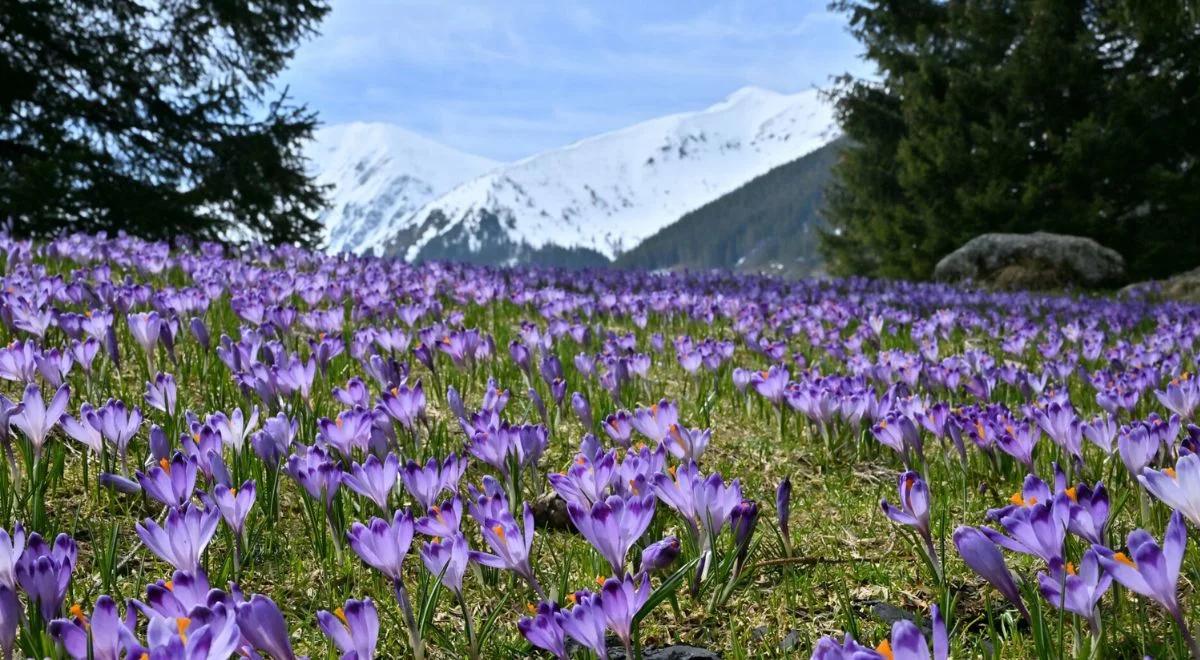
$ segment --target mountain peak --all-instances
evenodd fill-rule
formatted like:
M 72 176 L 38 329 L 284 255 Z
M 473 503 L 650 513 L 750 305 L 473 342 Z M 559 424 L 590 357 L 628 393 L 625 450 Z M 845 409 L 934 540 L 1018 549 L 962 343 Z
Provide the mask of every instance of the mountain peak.
M 706 109 L 652 119 L 501 166 L 426 203 L 396 224 L 379 225 L 381 232 L 370 236 L 366 246 L 385 245 L 384 251 L 411 260 L 450 258 L 501 264 L 539 258 L 549 250 L 558 258 L 608 262 L 680 217 L 777 166 L 810 152 L 837 136 L 831 107 L 813 90 L 788 95 L 750 86 L 735 92 L 725 100 Z
M 459 151 L 396 125 L 382 122 L 356 122 L 322 127 L 315 132 L 314 139 L 305 150 L 319 183 L 333 186 L 329 207 L 322 216 L 325 247 L 333 251 L 360 251 L 368 237 L 398 221 L 418 207 L 467 179 L 480 175 L 500 164 L 487 158 Z
M 723 103 L 730 104 L 734 104 L 746 100 L 756 101 L 767 99 L 773 99 L 785 96 L 782 93 L 761 87 L 752 85 L 748 85 L 738 89 L 727 96 Z

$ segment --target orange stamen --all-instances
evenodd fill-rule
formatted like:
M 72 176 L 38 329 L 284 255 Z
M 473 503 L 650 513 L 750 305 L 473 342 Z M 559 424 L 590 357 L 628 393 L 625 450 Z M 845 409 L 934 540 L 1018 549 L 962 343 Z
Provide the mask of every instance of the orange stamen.
M 875 651 L 888 660 L 894 660 L 894 655 L 892 649 L 888 640 L 883 640 L 875 649 Z
M 1123 552 L 1118 552 L 1113 555 L 1113 559 L 1132 568 L 1137 568 L 1136 563 Z
M 344 609 L 342 607 L 338 607 L 334 610 L 333 614 L 346 625 L 349 625 L 345 615 Z

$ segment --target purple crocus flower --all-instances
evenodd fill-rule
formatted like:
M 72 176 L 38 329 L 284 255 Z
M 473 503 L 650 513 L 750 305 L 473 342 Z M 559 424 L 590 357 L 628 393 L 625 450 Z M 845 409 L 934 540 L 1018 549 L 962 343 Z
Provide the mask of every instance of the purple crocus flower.
M 917 472 L 911 471 L 905 471 L 898 476 L 898 494 L 899 508 L 893 506 L 885 500 L 880 501 L 881 508 L 886 516 L 895 522 L 916 529 L 923 538 L 930 539 L 930 499 L 928 487 L 925 482 Z
M 522 634 L 533 646 L 548 651 L 559 660 L 564 660 L 569 657 L 566 650 L 563 627 L 560 622 L 562 615 L 561 610 L 557 604 L 553 602 L 541 601 L 532 617 L 524 617 L 518 621 L 518 629 Z
M 655 497 L 648 494 L 644 496 L 634 496 L 627 499 L 615 495 L 597 502 L 589 509 L 572 503 L 568 503 L 568 513 L 575 526 L 609 564 L 614 574 L 621 574 L 628 551 L 645 532 L 654 515 Z
M 1000 518 L 1000 523 L 1008 533 L 1008 536 L 988 527 L 981 528 L 982 533 L 996 544 L 1013 551 L 1038 557 L 1049 563 L 1063 558 L 1063 550 L 1069 513 L 1069 499 L 1065 493 L 1061 493 L 1049 501 L 1043 501 L 1028 506 L 1016 507 L 1008 514 Z
M 336 463 L 331 460 L 326 452 L 316 445 L 310 447 L 301 445 L 299 452 L 292 454 L 288 459 L 286 470 L 312 498 L 329 505 L 333 500 L 341 484 L 342 472 Z
M 93 407 L 85 402 L 81 407 L 79 419 L 65 414 L 60 419 L 63 431 L 71 438 L 84 445 L 94 454 L 98 456 L 103 452 L 103 436 L 88 420 L 89 415 L 94 413 Z
M 1117 439 L 1118 452 L 1123 462 L 1131 474 L 1135 476 L 1141 475 L 1142 471 L 1153 459 L 1158 453 L 1161 443 L 1157 435 L 1151 433 L 1146 425 L 1140 424 L 1135 425 L 1121 429 Z
M 892 660 L 931 660 L 947 660 L 949 653 L 949 642 L 945 624 L 938 607 L 934 604 L 931 608 L 933 643 L 932 657 L 926 640 L 920 628 L 911 621 L 902 619 L 893 624 L 890 639 L 883 642 L 878 646 L 874 653 L 880 657 Z M 852 654 L 846 657 L 858 660 L 873 656 L 869 652 L 864 654 Z
M 735 565 L 735 572 L 740 573 L 749 549 L 749 544 L 757 525 L 759 514 L 758 503 L 752 500 L 747 500 L 735 505 L 730 514 L 730 525 L 734 538 L 734 546 L 737 551 L 737 561 Z
M 358 494 L 368 498 L 385 513 L 392 510 L 389 507 L 389 499 L 397 481 L 399 470 L 399 461 L 394 453 L 389 453 L 382 462 L 374 455 L 370 455 L 363 464 L 356 463 L 352 464 L 350 473 L 342 475 L 342 483 L 348 488 Z
M 483 538 L 494 554 L 479 552 L 471 552 L 471 559 L 485 566 L 512 571 L 527 581 L 540 598 L 546 598 L 535 576 L 530 560 L 530 554 L 534 538 L 534 521 L 531 506 L 526 502 L 523 507 L 522 526 L 518 526 L 512 516 L 506 513 L 498 518 L 489 518 L 479 521 Z M 473 508 L 476 513 L 481 508 Z
M 192 317 L 189 322 L 189 328 L 192 334 L 200 345 L 207 351 L 211 346 L 211 337 L 206 325 L 201 317 Z
M 318 423 L 319 434 L 318 438 L 325 444 L 337 450 L 342 457 L 350 457 L 355 450 L 365 451 L 369 443 L 374 418 L 370 412 L 363 410 L 348 410 L 338 414 L 334 421 L 323 417 Z
M 1174 468 L 1168 467 L 1161 471 L 1147 467 L 1138 475 L 1137 479 L 1147 491 L 1172 509 L 1180 513 L 1195 525 L 1200 526 L 1200 455 L 1187 453 L 1179 457 Z
M 594 424 L 591 407 L 586 397 L 581 392 L 574 392 L 571 397 L 571 402 L 572 408 L 584 429 L 592 429 Z
M 422 385 L 419 380 L 412 389 L 405 385 L 385 390 L 381 395 L 378 408 L 386 413 L 390 417 L 398 422 L 406 429 L 412 430 L 416 423 L 425 418 L 426 398 Z
M 565 473 L 548 475 L 548 479 L 554 489 L 566 502 L 575 504 L 580 507 L 589 508 L 596 502 L 604 498 L 617 477 L 615 450 L 600 455 L 592 459 L 581 453 L 576 456 L 575 460 Z
M 340 660 L 373 660 L 375 653 L 380 625 L 376 606 L 370 597 L 360 600 L 347 599 L 344 606 L 331 612 L 322 610 L 317 613 L 317 619 L 320 627 L 325 634 L 343 654 Z
M 453 452 L 440 463 L 433 457 L 423 467 L 410 460 L 399 473 L 406 491 L 416 499 L 425 509 L 433 506 L 442 492 L 457 492 L 459 482 L 468 464 L 467 457 L 458 458 Z
M 1181 562 L 1185 553 L 1187 540 L 1186 526 L 1182 514 L 1177 511 L 1172 513 L 1161 547 L 1146 531 L 1139 529 L 1130 533 L 1127 538 L 1128 553 L 1111 551 L 1101 546 L 1093 546 L 1100 564 L 1115 580 L 1128 589 L 1153 600 L 1165 609 L 1186 630 L 1177 594 Z
M 629 447 L 631 443 L 631 437 L 633 429 L 632 420 L 632 416 L 628 411 L 621 409 L 606 417 L 602 426 L 606 434 L 615 442 L 623 447 Z
M 345 389 L 336 387 L 332 390 L 333 397 L 347 407 L 361 407 L 366 408 L 371 406 L 371 393 L 364 381 L 360 378 L 356 376 L 349 379 Z
M 785 477 L 778 485 L 776 491 L 776 504 L 777 520 L 782 537 L 786 546 L 790 548 L 790 504 L 793 491 L 793 487 L 789 477 Z
M 128 652 L 135 637 L 136 619 L 133 608 L 128 608 L 127 615 L 124 620 L 119 617 L 116 603 L 109 595 L 100 595 L 89 618 L 78 605 L 71 607 L 71 618 L 60 618 L 49 622 L 48 632 L 63 648 L 70 657 L 81 660 L 119 660 L 124 652 Z
M 134 474 L 143 492 L 168 507 L 181 507 L 190 501 L 195 490 L 198 467 L 195 461 L 177 451 L 171 460 L 163 459 L 147 472 L 138 471 Z
M 669 452 L 678 459 L 683 460 L 699 461 L 707 447 L 711 438 L 711 431 L 707 429 L 703 430 L 688 429 L 678 424 L 672 424 L 669 428 L 668 435 L 663 443 Z
M 208 510 L 192 505 L 170 510 L 162 527 L 149 517 L 135 526 L 138 535 L 146 546 L 160 558 L 178 570 L 192 572 L 196 571 L 200 565 L 200 557 L 215 532 L 221 515 L 214 509 Z
M 499 471 L 502 475 L 507 476 L 509 471 L 509 457 L 516 452 L 515 441 L 519 439 L 508 427 L 492 431 L 482 430 L 474 433 L 468 446 L 468 451 L 475 457 Z
M 1184 376 L 1172 380 L 1163 391 L 1155 390 L 1155 394 L 1161 404 L 1169 410 L 1184 419 L 1190 419 L 1193 412 L 1200 403 L 1200 389 L 1195 378 L 1185 374 Z
M 243 534 L 246 520 L 256 499 L 256 484 L 252 479 L 244 482 L 240 488 L 227 487 L 223 484 L 217 484 L 213 489 L 212 499 L 225 522 L 239 539 Z
M 0 584 L 0 654 L 7 658 L 11 658 L 15 650 L 16 635 L 22 618 L 21 604 L 15 590 L 11 587 Z
M 810 660 L 884 660 L 885 656 L 881 653 L 859 644 L 847 633 L 841 642 L 829 636 L 822 637 L 814 647 Z M 888 649 L 890 653 L 890 641 Z
M 212 658 L 228 658 L 242 645 L 242 638 L 234 612 L 219 602 L 210 607 L 197 606 L 187 616 L 178 619 L 152 618 L 147 627 L 148 648 L 142 649 L 134 648 L 132 655 L 137 656 L 144 654 L 152 659 L 205 660 Z
M 173 619 L 181 617 L 187 617 L 193 608 L 207 605 L 210 585 L 206 575 L 203 571 L 188 572 L 175 570 L 170 581 L 159 581 L 146 585 L 146 602 L 131 599 L 130 603 L 149 619 L 163 617 Z
M 283 412 L 277 415 L 266 419 L 262 429 L 251 436 L 251 444 L 257 456 L 269 467 L 275 468 L 289 451 L 298 431 L 298 422 L 294 419 L 289 419 Z
M 1034 472 L 1033 459 L 1033 454 L 1042 434 L 1040 427 L 1030 424 L 1026 421 L 1005 424 L 1001 431 L 995 434 L 995 442 L 1000 449 L 1023 464 L 1029 472 Z
M 560 613 L 556 616 L 565 633 L 581 645 L 597 654 L 600 660 L 607 660 L 608 656 L 605 637 L 606 618 L 600 595 L 585 591 L 581 591 L 572 595 L 574 606 L 568 611 Z
M 292 649 L 285 620 L 277 605 L 269 598 L 260 594 L 255 594 L 247 601 L 236 604 L 236 616 L 237 626 L 242 636 L 254 650 L 258 651 L 275 660 L 293 660 L 295 656 Z
M 1089 622 L 1093 634 L 1098 634 L 1100 630 L 1100 619 L 1097 607 L 1100 599 L 1108 589 L 1113 579 L 1111 573 L 1100 568 L 1098 552 L 1090 548 L 1084 554 L 1078 572 L 1072 565 L 1056 560 L 1049 565 L 1048 572 L 1039 572 L 1037 576 L 1040 592 L 1053 607 L 1079 615 Z
M 135 341 L 148 355 L 152 354 L 155 346 L 159 340 L 161 333 L 162 320 L 156 312 L 147 313 L 132 313 L 127 316 L 129 329 Z
M 959 526 L 953 534 L 953 541 L 960 555 L 968 567 L 994 586 L 1006 598 L 1017 607 L 1021 614 L 1028 619 L 1029 615 L 1021 599 L 1019 591 L 999 549 L 987 536 L 977 528 L 968 526 Z
M 25 533 L 21 524 L 16 522 L 11 537 L 6 530 L 0 528 L 0 584 L 14 590 L 17 584 L 16 573 L 15 575 L 16 566 L 25 549 Z
M 910 449 L 919 446 L 920 440 L 918 427 L 909 416 L 898 412 L 891 412 L 871 427 L 872 435 L 882 444 L 894 450 L 907 461 L 907 454 Z
M 772 365 L 768 370 L 757 372 L 751 376 L 750 383 L 758 393 L 770 402 L 773 406 L 778 407 L 782 404 L 790 377 L 787 368 L 777 365 Z
M 678 538 L 674 536 L 669 536 L 648 546 L 642 551 L 639 571 L 649 573 L 664 570 L 675 562 L 681 551 L 681 544 Z
M 1117 438 L 1118 427 L 1115 419 L 1112 415 L 1105 413 L 1082 425 L 1083 437 L 1101 449 L 1107 454 L 1111 454 L 1113 442 Z
M 394 581 L 399 582 L 402 577 L 402 564 L 411 546 L 414 531 L 413 518 L 408 509 L 396 510 L 391 522 L 378 518 L 373 518 L 365 525 L 356 521 L 346 533 L 350 546 L 363 561 Z
M 146 383 L 145 402 L 151 407 L 173 416 L 175 412 L 177 400 L 177 387 L 173 375 L 165 373 L 158 373 L 154 380 Z
M 1069 488 L 1064 491 L 1070 500 L 1069 509 L 1068 531 L 1093 544 L 1103 544 L 1106 536 L 1105 532 L 1108 521 L 1110 504 L 1106 488 L 1099 482 L 1094 489 L 1084 484 L 1080 484 L 1073 488 Z
M 259 410 L 257 406 L 251 410 L 250 416 L 246 417 L 240 408 L 235 408 L 231 414 L 217 413 L 208 417 L 207 424 L 219 434 L 223 445 L 229 447 L 240 455 L 246 439 L 254 430 L 258 426 Z
M 15 565 L 15 577 L 32 604 L 36 606 L 44 621 L 49 621 L 59 616 L 77 559 L 78 553 L 75 541 L 65 534 L 59 534 L 51 547 L 37 532 L 29 534 L 27 545 Z
M 648 599 L 650 594 L 649 574 L 642 573 L 638 579 L 626 572 L 622 578 L 611 577 L 605 582 L 601 590 L 601 604 L 607 625 L 624 645 L 627 657 L 632 656 L 632 620 Z
M 1082 458 L 1081 448 L 1082 430 L 1078 417 L 1070 404 L 1061 404 L 1053 401 L 1044 408 L 1032 408 L 1032 417 L 1045 433 L 1056 444 L 1076 457 Z
M 671 426 L 678 424 L 678 410 L 674 403 L 664 398 L 659 403 L 652 405 L 648 408 L 639 408 L 630 421 L 633 427 L 641 434 L 653 443 L 662 442 L 667 439 Z
M 36 455 L 40 456 L 43 447 L 49 436 L 50 432 L 64 414 L 68 404 L 70 392 L 69 386 L 65 385 L 60 386 L 48 404 L 43 400 L 41 392 L 37 385 L 30 383 L 25 387 L 21 412 L 11 415 L 9 422 L 14 426 L 21 430 L 32 446 Z
M 129 443 L 137 434 L 143 418 L 140 408 L 136 407 L 130 409 L 120 400 L 110 399 L 105 405 L 93 411 L 87 419 L 117 451 L 124 464 L 127 456 Z
M 424 543 L 420 550 L 422 560 L 427 570 L 434 576 L 440 576 L 441 584 L 461 597 L 462 589 L 462 583 L 470 554 L 466 539 L 462 534 L 456 534 L 447 538 Z
M 417 519 L 414 524 L 415 530 L 422 534 L 435 537 L 447 537 L 459 532 L 462 516 L 462 500 L 460 496 L 456 495 L 440 504 L 430 507 L 427 515 Z

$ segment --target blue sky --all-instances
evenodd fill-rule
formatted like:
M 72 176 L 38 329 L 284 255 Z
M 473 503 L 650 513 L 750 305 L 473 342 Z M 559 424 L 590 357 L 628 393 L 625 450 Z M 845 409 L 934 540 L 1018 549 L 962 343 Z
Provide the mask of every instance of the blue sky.
M 660 115 L 704 108 L 747 84 L 787 92 L 828 85 L 831 77 L 847 71 L 866 76 L 872 68 L 858 57 L 859 47 L 846 30 L 845 16 L 828 12 L 824 1 L 690 2 L 683 0 L 614 0 L 610 2 L 431 0 L 334 0 L 333 9 L 322 26 L 322 35 L 303 45 L 282 80 L 296 97 L 318 111 L 324 123 L 386 120 L 462 150 L 501 160 L 511 160 Z

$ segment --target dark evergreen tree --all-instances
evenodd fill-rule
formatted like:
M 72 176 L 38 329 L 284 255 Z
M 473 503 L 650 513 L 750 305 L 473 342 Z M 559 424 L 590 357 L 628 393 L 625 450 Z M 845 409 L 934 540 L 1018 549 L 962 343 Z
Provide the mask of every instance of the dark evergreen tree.
M 927 278 L 938 259 L 977 234 L 992 231 L 1027 232 L 1041 230 L 1088 236 L 1123 253 L 1132 277 L 1161 276 L 1200 264 L 1195 248 L 1200 240 L 1200 16 L 1195 3 L 1179 0 L 1161 2 L 1064 0 L 840 0 L 831 6 L 849 15 L 852 32 L 865 47 L 865 56 L 878 67 L 879 80 L 842 79 L 835 95 L 840 123 L 853 143 L 836 169 L 822 248 L 834 273 Z
M 64 230 L 121 230 L 155 239 L 184 235 L 208 239 L 311 243 L 320 227 L 314 216 L 323 203 L 323 190 L 305 175 L 301 146 L 315 128 L 315 115 L 271 85 L 303 38 L 312 35 L 329 6 L 322 0 L 0 0 L 0 221 L 10 221 L 19 235 L 45 236 Z

